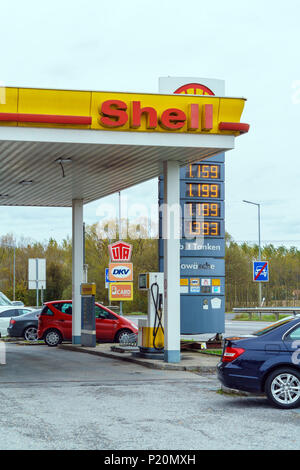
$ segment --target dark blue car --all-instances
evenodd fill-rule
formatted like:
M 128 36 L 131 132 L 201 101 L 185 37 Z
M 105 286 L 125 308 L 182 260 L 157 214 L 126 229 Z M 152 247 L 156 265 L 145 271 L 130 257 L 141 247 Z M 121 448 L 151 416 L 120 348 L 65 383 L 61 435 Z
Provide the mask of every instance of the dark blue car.
M 300 315 L 288 317 L 252 334 L 251 336 L 225 338 L 222 358 L 217 367 L 219 381 L 227 387 L 234 389 L 256 393 L 265 393 L 272 404 L 278 407 L 288 409 L 300 406 Z

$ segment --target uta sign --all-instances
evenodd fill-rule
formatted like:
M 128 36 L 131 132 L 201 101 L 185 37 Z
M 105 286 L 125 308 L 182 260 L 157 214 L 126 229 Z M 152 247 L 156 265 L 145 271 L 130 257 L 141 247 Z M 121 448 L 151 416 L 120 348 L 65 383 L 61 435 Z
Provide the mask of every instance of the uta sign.
M 118 241 L 108 246 L 109 250 L 109 253 L 111 261 L 115 262 L 119 261 L 123 261 L 127 262 L 130 261 L 132 252 L 132 245 L 122 241 Z

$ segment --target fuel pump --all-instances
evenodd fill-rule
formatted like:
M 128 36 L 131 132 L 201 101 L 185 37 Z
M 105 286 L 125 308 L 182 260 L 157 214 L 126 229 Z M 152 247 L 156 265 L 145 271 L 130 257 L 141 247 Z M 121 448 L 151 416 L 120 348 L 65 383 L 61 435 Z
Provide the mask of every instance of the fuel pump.
M 135 354 L 140 357 L 144 357 L 162 359 L 164 355 L 163 353 L 164 347 L 164 335 L 163 312 L 164 273 L 158 272 L 154 272 L 152 273 L 144 273 L 139 275 L 139 290 L 147 291 L 148 297 L 148 312 L 147 319 L 139 319 L 138 324 L 139 331 L 138 336 L 138 346 L 141 351 Z
M 95 303 L 96 285 L 93 283 L 82 283 L 81 286 L 82 305 L 81 320 L 81 327 L 82 325 L 81 334 L 81 345 L 83 346 L 96 347 L 96 338 L 95 307 Z

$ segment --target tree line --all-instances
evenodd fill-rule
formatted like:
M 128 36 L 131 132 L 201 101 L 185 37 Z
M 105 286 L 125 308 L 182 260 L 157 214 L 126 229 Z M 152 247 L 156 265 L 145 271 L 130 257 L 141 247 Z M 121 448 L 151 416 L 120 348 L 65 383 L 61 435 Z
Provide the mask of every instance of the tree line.
M 47 264 L 47 287 L 44 293 L 44 301 L 50 300 L 67 299 L 72 298 L 72 241 L 68 237 L 59 243 L 51 237 L 47 242 L 38 242 L 22 238 L 18 243 L 15 250 L 16 261 L 15 266 L 15 297 L 26 305 L 36 305 L 36 294 L 34 290 L 28 290 L 28 258 L 46 258 Z M 262 259 L 270 262 L 270 271 L 269 282 L 263 284 L 262 296 L 265 300 L 265 305 L 273 306 L 300 305 L 300 250 L 295 247 L 287 248 L 283 246 L 275 247 L 271 244 L 262 247 Z M 252 279 L 252 262 L 258 259 L 258 246 L 245 243 L 238 245 L 227 232 L 226 239 L 225 264 L 226 268 L 226 311 L 230 311 L 234 306 L 257 306 L 258 298 L 258 285 Z M 108 291 L 105 287 L 105 269 L 109 263 L 108 245 L 119 238 L 114 226 L 99 226 L 95 224 L 87 227 L 85 237 L 85 261 L 88 266 L 88 282 L 96 282 L 97 292 L 96 299 L 102 303 L 108 306 Z M 134 300 L 130 302 L 123 302 L 123 312 L 147 312 L 147 296 L 145 292 L 138 290 L 138 274 L 144 272 L 158 271 L 158 240 L 153 238 L 147 238 L 147 227 L 140 224 L 137 237 L 124 239 L 133 245 L 132 258 L 134 273 Z M 14 238 L 12 234 L 0 237 L 0 291 L 13 300 L 13 249 L 7 245 L 14 245 Z

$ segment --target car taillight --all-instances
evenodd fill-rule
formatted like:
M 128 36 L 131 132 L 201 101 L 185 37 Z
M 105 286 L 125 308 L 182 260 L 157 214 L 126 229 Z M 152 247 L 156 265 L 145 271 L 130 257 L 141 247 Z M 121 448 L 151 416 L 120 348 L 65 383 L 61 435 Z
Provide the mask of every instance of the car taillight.
M 228 345 L 225 349 L 224 354 L 223 352 L 222 362 L 231 362 L 245 352 L 245 349 L 241 348 L 233 347 L 228 347 Z
M 16 322 L 14 319 L 10 319 L 10 325 L 14 325 Z

